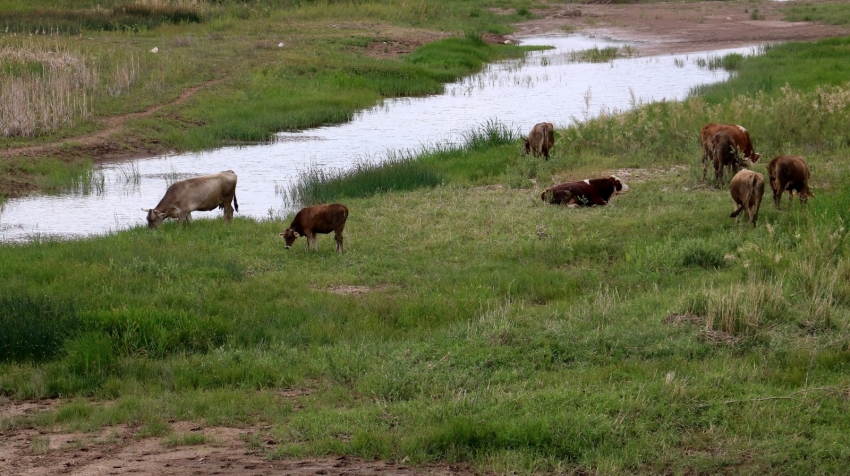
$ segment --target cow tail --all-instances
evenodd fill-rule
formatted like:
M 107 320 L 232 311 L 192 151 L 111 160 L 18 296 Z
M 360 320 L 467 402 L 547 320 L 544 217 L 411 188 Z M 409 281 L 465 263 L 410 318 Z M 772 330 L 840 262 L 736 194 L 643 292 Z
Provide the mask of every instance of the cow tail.
M 238 202 L 236 197 L 235 192 L 233 198 L 234 209 L 238 212 L 239 210 Z

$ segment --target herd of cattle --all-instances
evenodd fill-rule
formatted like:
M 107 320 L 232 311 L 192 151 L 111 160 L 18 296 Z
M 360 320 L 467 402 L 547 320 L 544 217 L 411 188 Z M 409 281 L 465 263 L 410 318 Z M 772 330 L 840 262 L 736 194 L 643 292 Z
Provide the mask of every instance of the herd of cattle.
M 730 183 L 730 193 L 737 207 L 730 217 L 738 217 L 744 210 L 748 219 L 755 225 L 764 191 L 764 175 L 747 169 L 749 165 L 758 161 L 760 157 L 754 150 L 748 133 L 744 127 L 738 125 L 710 123 L 700 130 L 704 180 L 709 164 L 713 164 L 716 178 L 722 184 L 724 172 L 727 168 L 736 173 Z M 148 228 L 156 228 L 167 218 L 176 218 L 180 225 L 184 220 L 192 222 L 192 211 L 209 211 L 218 208 L 224 209 L 224 220 L 229 223 L 238 207 L 235 191 L 238 176 L 231 170 L 172 183 L 156 207 L 142 210 L 147 212 Z M 278 236 L 283 237 L 287 250 L 299 236 L 307 237 L 307 249 L 318 248 L 316 234 L 335 233 L 336 253 L 343 252 L 343 231 L 349 212 L 347 207 L 339 203 L 302 208 L 295 216 L 289 227 Z M 613 195 L 627 192 L 630 188 L 617 177 L 613 175 L 609 177 L 560 184 L 546 189 L 540 196 L 544 202 L 572 207 L 606 205 Z M 801 156 L 777 156 L 770 161 L 767 168 L 775 205 L 779 210 L 782 197 L 787 190 L 792 200 L 795 191 L 804 205 L 808 197 L 814 197 L 808 186 L 809 167 Z M 554 142 L 554 127 L 550 122 L 535 124 L 528 137 L 524 138 L 522 154 L 532 153 L 536 157 L 542 155 L 547 159 Z

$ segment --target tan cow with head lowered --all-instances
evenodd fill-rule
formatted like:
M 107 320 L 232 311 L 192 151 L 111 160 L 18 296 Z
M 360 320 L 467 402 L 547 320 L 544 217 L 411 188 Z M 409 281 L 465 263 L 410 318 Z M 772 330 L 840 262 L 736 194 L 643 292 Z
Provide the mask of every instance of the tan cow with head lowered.
M 530 152 L 536 157 L 542 154 L 547 160 L 549 157 L 549 152 L 554 143 L 554 127 L 552 123 L 545 122 L 534 125 L 528 137 L 523 139 L 523 149 L 521 155 L 525 155 Z
M 157 228 L 165 218 L 176 218 L 181 225 L 184 219 L 191 223 L 191 211 L 209 211 L 218 208 L 224 208 L 224 222 L 231 222 L 234 210 L 238 211 L 238 204 L 235 193 L 237 181 L 237 175 L 231 170 L 198 177 L 196 177 L 176 182 L 169 186 L 164 196 L 156 207 L 152 209 L 141 208 L 147 212 L 148 228 Z
M 730 216 L 730 218 L 737 218 L 744 210 L 748 219 L 755 226 L 758 218 L 758 214 L 764 191 L 764 175 L 750 170 L 745 169 L 738 172 L 733 178 L 730 184 L 730 194 L 736 205 L 736 209 Z

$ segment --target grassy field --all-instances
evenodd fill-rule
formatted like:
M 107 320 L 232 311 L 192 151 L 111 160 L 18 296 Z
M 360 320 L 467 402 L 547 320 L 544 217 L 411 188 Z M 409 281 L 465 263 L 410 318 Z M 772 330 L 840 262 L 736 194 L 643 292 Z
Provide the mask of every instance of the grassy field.
M 363 167 L 346 174 L 306 173 L 291 195 L 307 202 L 343 200 L 352 211 L 346 230 L 346 254 L 335 255 L 329 236 L 320 237 L 321 252 L 306 253 L 303 240 L 286 252 L 277 236 L 288 221 L 200 220 L 181 229 L 169 222 L 155 232 L 140 228 L 85 241 L 36 243 L 0 247 L 0 352 L 0 393 L 10 399 L 67 398 L 56 410 L 2 420 L 0 428 L 57 427 L 87 431 L 126 422 L 141 426 L 140 436 L 162 436 L 165 444 L 181 444 L 169 421 L 190 420 L 212 425 L 269 424 L 275 445 L 264 450 L 270 459 L 336 453 L 411 462 L 464 461 L 495 472 L 688 473 L 841 473 L 850 455 L 848 408 L 850 349 L 849 145 L 850 85 L 835 74 L 843 60 L 833 52 L 848 40 L 770 48 L 762 58 L 735 59 L 739 77 L 681 102 L 639 105 L 632 113 L 604 116 L 559 132 L 551 161 L 520 157 L 517 137 L 497 123 L 482 124 L 462 146 L 399 157 L 389 167 Z M 702 182 L 697 133 L 709 120 L 745 123 L 765 160 L 752 167 L 763 174 L 768 158 L 784 153 L 803 154 L 811 166 L 814 197 L 805 208 L 786 199 L 777 211 L 767 190 L 758 226 L 727 218 L 733 207 L 727 191 Z M 632 188 L 606 207 L 576 210 L 544 205 L 538 195 L 549 183 L 617 172 Z M 823 58 L 804 69 L 815 79 L 752 93 L 764 64 L 790 63 L 799 56 Z M 298 389 L 297 406 L 280 393 Z

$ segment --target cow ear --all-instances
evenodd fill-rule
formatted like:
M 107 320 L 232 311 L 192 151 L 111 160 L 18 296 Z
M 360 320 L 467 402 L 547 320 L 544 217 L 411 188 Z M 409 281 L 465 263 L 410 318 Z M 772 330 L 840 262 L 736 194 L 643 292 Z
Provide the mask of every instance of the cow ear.
M 284 237 L 284 233 L 282 232 L 278 234 L 280 235 L 278 236 Z
M 301 236 L 298 232 L 294 232 L 294 237 L 297 238 Z

